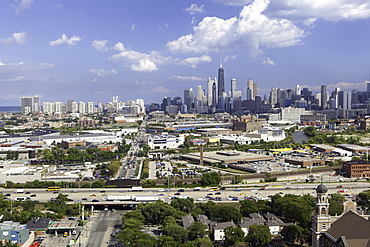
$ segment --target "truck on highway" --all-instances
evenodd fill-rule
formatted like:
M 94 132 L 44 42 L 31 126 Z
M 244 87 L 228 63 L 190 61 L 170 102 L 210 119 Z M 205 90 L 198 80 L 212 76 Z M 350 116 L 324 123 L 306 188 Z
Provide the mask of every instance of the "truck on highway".
M 142 186 L 133 186 L 131 189 L 131 191 L 143 191 L 143 190 Z
M 110 201 L 128 201 L 132 200 L 132 196 L 130 195 L 108 195 L 107 200 Z
M 24 189 L 17 189 L 16 188 L 15 193 L 24 193 Z
M 144 195 L 142 196 L 133 196 L 134 201 L 141 202 L 155 201 L 159 200 L 158 196 Z

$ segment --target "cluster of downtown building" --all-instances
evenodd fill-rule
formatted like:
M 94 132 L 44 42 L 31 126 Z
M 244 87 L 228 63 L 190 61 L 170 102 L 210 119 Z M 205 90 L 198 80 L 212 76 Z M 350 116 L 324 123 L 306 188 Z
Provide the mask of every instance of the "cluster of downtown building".
M 66 113 L 71 113 L 90 114 L 97 113 L 142 114 L 147 112 L 162 111 L 167 114 L 188 113 L 208 113 L 227 112 L 240 115 L 247 114 L 259 114 L 268 119 L 270 114 L 280 113 L 285 108 L 298 108 L 297 114 L 303 114 L 304 110 L 311 111 L 311 115 L 318 114 L 325 115 L 327 119 L 349 118 L 370 113 L 370 103 L 368 100 L 370 93 L 370 83 L 367 84 L 367 91 L 347 90 L 341 91 L 338 87 L 332 92 L 328 92 L 325 85 L 321 86 L 321 91 L 314 93 L 307 88 L 297 85 L 292 89 L 283 89 L 276 87 L 272 87 L 268 99 L 265 94 L 263 98 L 257 94 L 257 84 L 251 79 L 248 80 L 244 89 L 246 98 L 242 99 L 242 91 L 237 90 L 237 83 L 235 78 L 231 79 L 230 90 L 227 94 L 225 88 L 224 70 L 221 65 L 218 71 L 218 77 L 213 79 L 208 78 L 207 86 L 207 90 L 203 89 L 201 84 L 197 86 L 197 93 L 191 88 L 185 89 L 183 98 L 178 96 L 173 98 L 169 97 L 164 97 L 161 103 L 152 103 L 144 105 L 144 99 L 130 100 L 123 102 L 119 101 L 118 96 L 114 96 L 111 102 L 103 104 L 99 100 L 96 105 L 94 102 L 77 102 L 73 100 L 68 100 L 66 104 L 62 102 L 44 102 L 41 108 L 39 97 L 21 97 L 21 104 L 22 114 L 28 114 L 34 112 L 42 112 L 52 115 Z
M 225 92 L 224 70 L 221 66 L 218 72 L 218 78 L 208 78 L 207 88 L 207 92 L 199 84 L 196 92 L 191 88 L 184 90 L 183 102 L 179 96 L 172 99 L 169 96 L 164 98 L 161 105 L 154 103 L 150 104 L 149 111 L 161 110 L 168 114 L 185 113 L 204 113 L 227 112 L 240 115 L 247 114 L 257 114 L 268 119 L 275 118 L 274 114 L 281 113 L 282 109 L 290 109 L 291 113 L 300 115 L 305 114 L 326 116 L 327 119 L 349 118 L 370 113 L 370 101 L 368 101 L 370 93 L 370 83 L 367 83 L 367 91 L 347 90 L 341 91 L 338 86 L 333 92 L 328 92 L 325 85 L 322 85 L 320 92 L 314 93 L 307 88 L 297 85 L 292 89 L 283 89 L 276 87 L 272 87 L 268 99 L 266 95 L 263 98 L 257 94 L 257 84 L 252 79 L 248 79 L 245 89 L 245 94 L 246 98 L 242 100 L 242 91 L 236 90 L 236 78 L 231 79 L 229 93 Z M 297 108 L 296 112 L 291 109 Z

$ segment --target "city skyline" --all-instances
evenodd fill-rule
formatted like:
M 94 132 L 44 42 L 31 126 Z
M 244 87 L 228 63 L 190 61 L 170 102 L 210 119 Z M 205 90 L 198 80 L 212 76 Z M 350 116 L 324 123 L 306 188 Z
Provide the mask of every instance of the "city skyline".
M 366 82 L 369 78 L 369 31 L 370 4 L 364 0 L 354 2 L 347 0 L 337 2 L 313 0 L 302 2 L 255 0 L 245 0 L 163 1 L 117 1 L 113 2 L 93 1 L 75 1 L 71 2 L 36 0 L 10 0 L 0 3 L 2 25 L 0 35 L 0 81 L 2 88 L 0 95 L 0 105 L 19 105 L 19 99 L 23 96 L 39 95 L 41 101 L 49 101 L 74 99 L 78 101 L 109 101 L 114 94 L 125 100 L 142 98 L 147 102 L 160 102 L 165 97 L 183 96 L 183 89 L 188 88 L 196 89 L 199 84 L 206 90 L 208 79 L 217 77 L 220 61 L 224 70 L 225 93 L 229 91 L 231 79 L 236 78 L 236 90 L 241 91 L 245 100 L 247 83 L 250 78 L 258 85 L 258 96 L 268 95 L 273 86 L 285 89 L 299 85 L 319 93 L 323 84 L 329 92 L 339 87 L 343 90 L 356 90 L 366 91 Z

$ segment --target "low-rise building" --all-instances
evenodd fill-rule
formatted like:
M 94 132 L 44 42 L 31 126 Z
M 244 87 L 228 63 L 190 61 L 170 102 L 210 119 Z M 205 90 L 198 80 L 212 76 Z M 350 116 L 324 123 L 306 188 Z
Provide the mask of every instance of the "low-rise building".
M 370 162 L 368 161 L 350 161 L 348 162 L 344 162 L 342 165 L 342 169 L 345 173 L 345 176 L 351 178 L 358 178 L 365 177 L 369 178 L 370 176 Z
M 223 223 L 218 223 L 214 226 L 213 227 L 213 233 L 214 241 L 221 241 L 225 240 L 225 229 L 230 226 L 235 228 L 236 227 L 235 223 L 231 222 L 221 222 Z
M 148 146 L 152 149 L 170 149 L 177 148 L 184 143 L 185 139 L 185 135 L 172 135 L 165 133 L 164 133 L 160 135 L 150 135 L 146 136 L 146 142 Z
M 22 246 L 28 239 L 29 237 L 29 231 L 26 226 L 27 225 L 22 225 L 18 222 L 9 221 L 5 221 L 1 223 L 0 224 L 0 241 L 4 244 L 8 243 Z

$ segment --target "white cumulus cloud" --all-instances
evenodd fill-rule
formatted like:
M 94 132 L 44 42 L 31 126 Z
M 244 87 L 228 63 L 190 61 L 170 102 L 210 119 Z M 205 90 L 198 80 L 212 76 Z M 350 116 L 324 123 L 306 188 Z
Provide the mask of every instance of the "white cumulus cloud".
M 30 8 L 31 4 L 35 1 L 33 0 L 24 0 L 18 1 L 20 0 L 13 0 L 18 4 L 13 4 L 11 5 L 15 10 L 17 14 L 21 13 L 26 10 Z
M 49 44 L 49 46 L 54 46 L 64 44 L 68 44 L 66 45 L 73 46 L 77 44 L 77 42 L 78 42 L 82 40 L 82 38 L 76 35 L 75 35 L 70 38 L 69 38 L 64 34 L 63 33 L 62 37 L 54 41 L 50 41 Z
M 306 0 L 302 1 L 290 0 L 281 0 L 277 1 L 271 1 L 271 7 L 268 11 L 268 15 L 279 17 L 289 18 L 292 20 L 303 21 L 314 20 L 320 18 L 326 20 L 336 21 L 345 20 L 354 20 L 366 18 L 370 18 L 370 2 L 367 0 L 355 0 L 357 1 L 349 0 Z
M 185 8 L 185 12 L 186 11 L 191 15 L 193 15 L 198 13 L 202 13 L 206 12 L 204 10 L 204 5 L 198 6 L 198 5 L 194 3 L 189 6 L 190 7 Z
M 200 57 L 191 57 L 184 59 L 181 63 L 188 66 L 193 68 L 197 68 L 197 65 L 208 62 L 210 62 L 212 61 L 211 57 L 207 55 L 204 55 Z
M 105 77 L 117 74 L 118 72 L 114 69 L 106 71 L 103 69 L 90 69 L 89 71 L 95 75 L 99 77 Z
M 19 32 L 21 33 L 13 33 L 12 36 L 4 39 L 0 39 L 1 42 L 5 44 L 17 43 L 18 44 L 25 44 L 27 41 L 27 33 L 23 32 Z
M 141 53 L 133 50 L 127 49 L 124 46 L 121 42 L 115 44 L 114 48 L 118 53 L 111 56 L 109 60 L 119 61 L 123 61 L 126 67 L 128 67 L 135 71 L 142 72 L 150 72 L 159 70 L 158 66 L 162 65 L 167 64 L 174 61 L 172 57 L 165 57 L 161 55 L 158 51 L 152 51 L 149 53 Z
M 109 50 L 109 47 L 107 46 L 108 42 L 108 40 L 95 40 L 92 42 L 92 46 L 97 50 L 103 52 L 105 52 Z
M 234 50 L 244 50 L 249 52 L 251 56 L 255 58 L 263 53 L 263 49 L 267 48 L 284 47 L 292 46 L 301 44 L 301 38 L 305 37 L 306 33 L 295 25 L 294 23 L 286 19 L 270 18 L 263 14 L 270 4 L 270 0 L 255 0 L 249 5 L 243 7 L 238 17 L 232 17 L 228 19 L 223 19 L 215 17 L 205 17 L 198 25 L 193 27 L 193 33 L 181 37 L 176 40 L 167 43 L 168 49 L 174 53 L 206 53 L 227 51 Z

